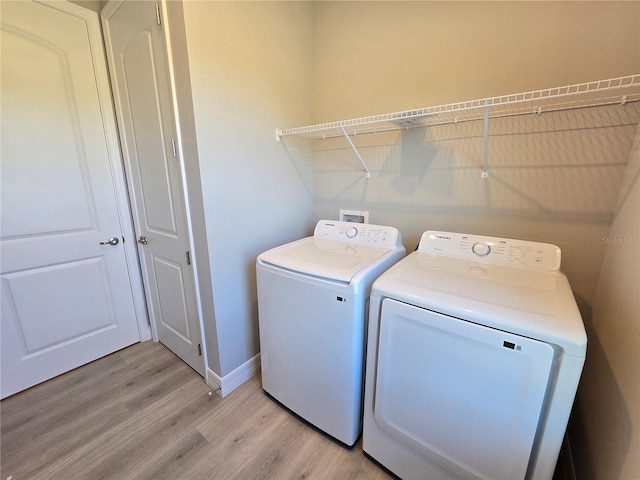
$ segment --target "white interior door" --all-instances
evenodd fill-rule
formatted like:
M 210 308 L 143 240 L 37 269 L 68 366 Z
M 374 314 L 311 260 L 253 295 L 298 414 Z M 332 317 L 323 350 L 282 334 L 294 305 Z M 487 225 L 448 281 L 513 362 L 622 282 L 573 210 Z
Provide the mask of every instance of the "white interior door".
M 2 25 L 1 32 L 2 67 L 1 72 L 1 201 L 2 205 L 0 259 L 2 291 L 1 304 L 1 396 L 5 397 L 140 340 L 131 285 L 125 255 L 113 167 L 117 159 L 111 158 L 101 109 L 110 105 L 100 103 L 97 75 L 107 73 L 94 70 L 99 66 L 89 40 L 99 38 L 99 22 L 96 14 L 75 5 L 64 3 L 4 2 L 0 4 Z
M 106 46 L 111 73 L 124 157 L 133 199 L 135 224 L 138 236 L 145 237 L 139 246 L 143 263 L 143 276 L 152 320 L 158 339 L 204 377 L 204 364 L 201 354 L 200 327 L 194 283 L 194 273 L 190 263 L 189 242 L 182 178 L 176 143 L 175 125 L 170 93 L 169 76 L 159 5 L 154 2 L 131 2 L 110 2 L 102 12 Z

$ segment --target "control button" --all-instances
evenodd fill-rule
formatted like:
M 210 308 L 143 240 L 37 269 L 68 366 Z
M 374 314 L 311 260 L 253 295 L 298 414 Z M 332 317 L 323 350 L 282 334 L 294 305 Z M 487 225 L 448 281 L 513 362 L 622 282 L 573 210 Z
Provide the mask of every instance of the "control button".
M 469 269 L 470 274 L 481 277 L 486 277 L 487 275 L 487 271 L 485 268 L 478 266 L 474 266 Z
M 345 233 L 348 238 L 354 238 L 358 233 L 358 232 L 357 228 L 353 227 L 348 227 Z
M 472 249 L 473 253 L 477 255 L 478 256 L 485 256 L 489 254 L 491 250 L 489 245 L 487 243 L 483 242 L 478 242 L 473 245 Z

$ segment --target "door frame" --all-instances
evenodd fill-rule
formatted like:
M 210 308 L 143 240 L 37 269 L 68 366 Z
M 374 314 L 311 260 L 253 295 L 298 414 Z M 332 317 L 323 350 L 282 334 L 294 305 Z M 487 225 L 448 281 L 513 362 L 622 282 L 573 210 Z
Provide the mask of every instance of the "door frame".
M 61 2 L 53 0 L 34 0 L 35 2 L 62 12 L 82 18 L 86 22 L 89 46 L 93 60 L 98 101 L 102 112 L 103 128 L 105 134 L 107 155 L 112 176 L 112 182 L 116 199 L 117 211 L 123 235 L 123 245 L 134 306 L 140 341 L 151 340 L 151 335 L 146 304 L 143 292 L 142 282 L 129 199 L 124 170 L 110 85 L 99 15 L 95 12 L 86 8 L 70 2 Z
M 160 13 L 162 30 L 164 37 L 164 51 L 168 74 L 168 84 L 176 138 L 175 138 L 185 212 L 187 233 L 191 255 L 191 274 L 193 279 L 201 340 L 202 358 L 206 381 L 208 366 L 206 339 L 204 327 L 201 297 L 198 276 L 198 265 L 192 225 L 189 197 L 189 188 L 186 178 L 185 154 L 180 120 L 176 82 L 176 76 L 173 63 L 168 9 L 165 0 L 156 0 Z M 127 188 L 127 205 L 133 241 L 128 245 L 135 253 L 136 271 L 138 281 L 133 295 L 142 302 L 148 323 L 147 327 L 153 340 L 159 342 L 155 320 L 146 305 L 146 299 L 144 291 L 142 270 L 143 266 L 139 257 L 130 196 L 128 192 L 133 189 L 127 165 L 122 156 L 119 134 L 116 138 L 122 176 Z M 101 21 L 104 22 L 113 16 L 125 0 L 108 0 L 100 12 Z M 106 66 L 106 46 L 108 29 L 102 28 L 101 45 L 105 56 L 104 62 Z M 109 100 L 113 106 L 112 87 L 110 76 L 106 73 L 106 80 L 109 85 Z M 117 134 L 117 125 L 114 111 L 112 106 L 110 113 L 114 115 L 114 126 Z

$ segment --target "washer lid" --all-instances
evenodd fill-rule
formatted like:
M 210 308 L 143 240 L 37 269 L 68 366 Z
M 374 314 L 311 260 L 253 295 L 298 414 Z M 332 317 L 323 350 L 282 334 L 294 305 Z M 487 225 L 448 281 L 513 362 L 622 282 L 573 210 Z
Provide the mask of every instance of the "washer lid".
M 309 237 L 274 248 L 258 256 L 258 261 L 308 275 L 349 283 L 358 272 L 380 259 L 393 250 L 388 248 L 337 241 L 313 237 Z

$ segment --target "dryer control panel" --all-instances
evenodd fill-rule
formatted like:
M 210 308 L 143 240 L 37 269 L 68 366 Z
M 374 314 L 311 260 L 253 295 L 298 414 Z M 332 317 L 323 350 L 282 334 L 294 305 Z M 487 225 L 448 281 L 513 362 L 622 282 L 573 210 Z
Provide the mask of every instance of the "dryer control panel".
M 316 226 L 313 237 L 346 242 L 380 247 L 395 248 L 402 246 L 400 233 L 396 228 L 388 226 L 324 220 L 320 220 Z
M 418 250 L 422 252 L 442 256 L 480 261 L 493 264 L 531 268 L 542 270 L 559 270 L 561 261 L 561 253 L 560 248 L 552 244 L 522 240 L 438 231 L 427 231 L 422 235 Z

